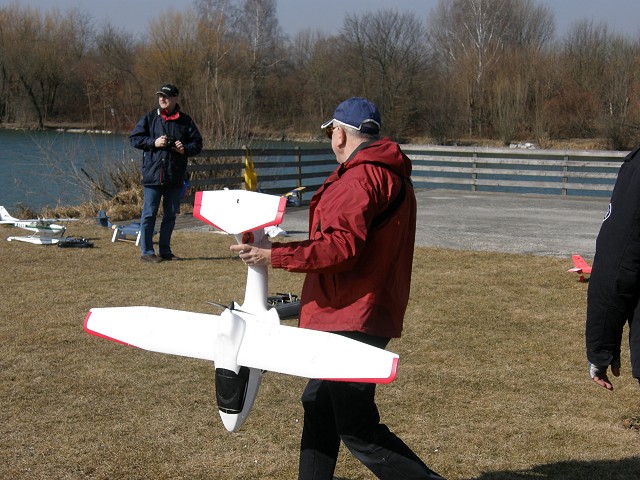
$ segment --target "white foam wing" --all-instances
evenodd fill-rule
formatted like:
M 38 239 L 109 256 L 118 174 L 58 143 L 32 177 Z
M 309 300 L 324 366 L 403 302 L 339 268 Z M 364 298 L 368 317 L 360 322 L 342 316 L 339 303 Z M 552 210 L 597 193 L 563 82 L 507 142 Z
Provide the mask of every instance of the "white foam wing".
M 395 379 L 399 356 L 394 353 L 381 349 L 335 334 L 293 327 L 252 322 L 248 322 L 238 356 L 238 364 L 270 371 L 310 378 L 379 383 L 389 383 Z
M 214 361 L 214 343 L 217 333 L 218 316 L 160 308 L 143 306 L 128 307 L 96 308 L 91 309 L 85 319 L 84 327 L 87 333 L 121 343 L 143 349 L 162 353 L 178 355 Z
M 255 316 L 242 314 L 246 326 L 237 357 L 237 365 L 302 377 L 380 383 L 388 383 L 395 380 L 399 355 L 339 335 L 259 321 Z M 215 361 L 214 348 L 219 320 L 219 316 L 152 307 L 139 306 L 133 307 L 92 308 L 85 319 L 85 330 L 91 334 L 124 344 L 151 351 Z

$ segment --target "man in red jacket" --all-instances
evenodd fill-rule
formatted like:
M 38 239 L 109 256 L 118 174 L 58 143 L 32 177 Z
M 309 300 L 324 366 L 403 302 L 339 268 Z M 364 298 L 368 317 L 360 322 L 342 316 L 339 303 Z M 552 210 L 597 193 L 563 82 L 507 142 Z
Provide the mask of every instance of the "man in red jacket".
M 336 333 L 384 349 L 392 337 L 400 337 L 409 296 L 416 223 L 416 200 L 410 179 L 411 162 L 394 141 L 379 138 L 381 119 L 376 106 L 365 98 L 353 97 L 338 105 L 332 119 L 322 125 L 328 136 L 339 165 L 312 198 L 309 211 L 309 240 L 267 245 L 235 245 L 230 248 L 248 265 L 265 265 L 306 274 L 301 296 L 300 327 Z M 341 440 L 351 453 L 381 479 L 442 479 L 420 460 L 406 444 L 381 423 L 375 400 L 375 384 L 328 381 L 311 379 L 303 393 L 304 423 L 301 442 L 299 479 L 332 480 Z

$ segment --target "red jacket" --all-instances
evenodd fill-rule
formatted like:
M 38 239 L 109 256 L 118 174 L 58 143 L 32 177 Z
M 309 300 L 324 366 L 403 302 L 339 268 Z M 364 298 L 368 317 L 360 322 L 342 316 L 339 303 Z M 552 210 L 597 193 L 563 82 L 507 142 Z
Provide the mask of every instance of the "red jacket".
M 332 173 L 312 198 L 309 213 L 309 240 L 287 243 L 272 243 L 271 266 L 294 272 L 306 273 L 301 299 L 300 327 L 324 331 L 357 331 L 372 335 L 386 337 L 400 337 L 409 296 L 416 223 L 416 200 L 410 180 L 411 162 L 394 141 L 383 139 L 359 147 L 349 159 Z M 402 203 L 394 204 L 396 197 Z

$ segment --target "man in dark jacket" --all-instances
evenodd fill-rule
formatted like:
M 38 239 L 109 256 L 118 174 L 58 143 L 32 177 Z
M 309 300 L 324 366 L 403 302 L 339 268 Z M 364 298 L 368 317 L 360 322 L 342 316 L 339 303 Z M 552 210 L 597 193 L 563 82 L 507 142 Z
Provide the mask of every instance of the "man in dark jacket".
M 586 351 L 589 364 L 591 377 L 595 383 L 609 390 L 614 389 L 607 375 L 609 365 L 614 376 L 619 376 L 621 344 L 624 325 L 628 322 L 632 375 L 640 381 L 640 176 L 640 147 L 630 153 L 625 159 L 620 169 L 612 195 L 610 204 L 597 238 L 595 255 L 588 287 L 586 333 Z
M 186 179 L 186 170 L 188 157 L 198 154 L 202 149 L 202 137 L 192 119 L 186 114 L 180 111 L 178 89 L 170 83 L 161 87 L 157 92 L 159 107 L 149 112 L 139 121 L 130 134 L 129 138 L 133 147 L 143 150 L 142 173 L 142 182 L 144 190 L 144 203 L 141 218 L 141 235 L 140 239 L 141 255 L 142 261 L 153 262 L 178 259 L 171 251 L 170 242 L 180 204 L 181 193 Z M 153 233 L 161 199 L 163 208 L 163 214 L 158 245 L 158 255 L 154 254 Z
M 247 265 L 268 265 L 294 272 L 306 273 L 301 299 L 300 327 L 336 333 L 384 349 L 392 337 L 400 337 L 409 296 L 416 223 L 416 200 L 410 179 L 411 162 L 394 141 L 379 138 L 381 119 L 376 106 L 364 98 L 354 97 L 339 104 L 331 120 L 322 125 L 330 140 L 339 165 L 312 198 L 309 211 L 309 240 L 263 245 L 235 245 L 231 247 Z M 439 475 L 429 469 L 407 445 L 381 423 L 375 400 L 375 384 L 311 379 L 303 393 L 304 421 L 300 452 L 299 479 L 329 480 L 333 477 L 341 441 L 367 467 L 380 479 L 442 479 Z

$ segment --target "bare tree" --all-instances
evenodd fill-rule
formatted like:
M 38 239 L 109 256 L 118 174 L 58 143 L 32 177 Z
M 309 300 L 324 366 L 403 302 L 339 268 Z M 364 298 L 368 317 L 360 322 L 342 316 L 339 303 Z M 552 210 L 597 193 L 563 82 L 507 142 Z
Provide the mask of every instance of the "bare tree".
M 602 92 L 603 110 L 603 130 L 610 142 L 613 149 L 622 149 L 629 148 L 636 143 L 638 126 L 634 126 L 633 112 L 638 112 L 637 105 L 640 100 L 636 90 L 639 83 L 640 77 L 637 73 L 638 63 L 640 59 L 640 46 L 631 42 L 620 36 L 615 35 L 607 43 L 607 59 Z M 635 62 L 629 60 L 635 58 Z
M 327 36 L 319 32 L 313 32 L 308 30 L 298 34 L 294 39 L 290 55 L 291 68 L 294 73 L 294 83 L 298 86 L 300 94 L 297 98 L 302 110 L 302 116 L 306 112 L 314 117 L 315 123 L 309 123 L 311 128 L 316 129 L 318 119 L 325 119 L 330 117 L 339 99 L 336 92 L 340 91 L 342 81 L 336 73 L 334 58 L 335 58 L 335 38 Z
M 448 70 L 455 70 L 460 78 L 464 79 L 466 99 L 468 111 L 468 132 L 482 135 L 487 121 L 487 96 L 491 90 L 490 85 L 492 71 L 513 48 L 518 46 L 541 47 L 553 37 L 553 20 L 550 12 L 546 7 L 534 4 L 532 0 L 440 0 L 436 9 L 430 14 L 429 23 L 432 42 L 439 62 Z
M 8 120 L 9 106 L 8 95 L 11 85 L 10 66 L 8 65 L 9 59 L 7 52 L 9 39 L 7 29 L 10 16 L 7 9 L 0 9 L 0 123 Z
M 564 66 L 562 78 L 563 82 L 558 104 L 559 110 L 556 114 L 563 117 L 563 129 L 557 133 L 562 136 L 585 137 L 597 134 L 597 117 L 602 111 L 602 101 L 600 97 L 605 79 L 609 34 L 605 24 L 596 25 L 591 21 L 581 21 L 574 25 L 565 38 L 561 55 L 562 62 Z
M 350 66 L 353 83 L 359 87 L 357 93 L 374 99 L 383 113 L 388 125 L 394 126 L 392 130 L 386 129 L 387 133 L 400 136 L 405 135 L 421 113 L 420 105 L 415 95 L 422 85 L 422 79 L 427 63 L 425 30 L 421 22 L 412 14 L 401 14 L 396 10 L 381 10 L 372 14 L 365 14 L 361 16 L 351 15 L 347 16 L 342 27 L 340 39 L 340 50 L 344 56 L 345 66 Z
M 135 71 L 137 43 L 132 34 L 117 29 L 110 24 L 106 24 L 95 36 L 93 47 L 81 65 L 82 76 L 91 124 L 98 122 L 105 127 L 110 125 L 114 128 L 120 128 L 131 124 L 136 121 L 140 108 L 147 108 L 141 104 L 144 97 L 143 88 Z
M 260 81 L 271 73 L 272 69 L 283 60 L 282 35 L 276 12 L 276 0 L 244 0 L 241 7 L 235 34 L 244 41 L 248 48 L 249 59 L 249 73 L 252 83 L 252 91 L 258 94 Z
M 186 105 L 187 109 L 191 110 L 190 92 L 194 91 L 194 86 L 198 80 L 204 64 L 204 52 L 199 41 L 199 19 L 193 8 L 182 11 L 168 11 L 161 17 L 151 22 L 151 28 L 147 38 L 146 48 L 140 52 L 139 63 L 144 76 L 157 88 L 158 83 L 169 82 L 179 85 L 184 94 L 181 99 Z
M 4 56 L 7 68 L 11 70 L 26 94 L 33 109 L 39 127 L 43 129 L 45 121 L 54 110 L 60 88 L 72 81 L 78 63 L 85 53 L 89 33 L 87 16 L 76 10 L 70 10 L 63 16 L 56 9 L 43 15 L 36 9 L 22 9 L 12 8 L 5 11 L 6 24 L 3 30 Z

